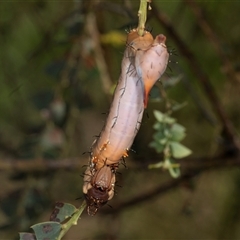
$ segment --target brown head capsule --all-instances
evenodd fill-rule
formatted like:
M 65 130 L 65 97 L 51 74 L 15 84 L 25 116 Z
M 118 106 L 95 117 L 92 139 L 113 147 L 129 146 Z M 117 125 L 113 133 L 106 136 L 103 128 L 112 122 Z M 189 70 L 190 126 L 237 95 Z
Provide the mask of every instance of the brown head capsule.
M 114 195 L 115 174 L 112 170 L 110 166 L 106 165 L 96 171 L 92 170 L 95 173 L 91 173 L 91 172 L 90 168 L 87 169 L 85 173 L 83 191 L 87 204 L 87 208 L 88 214 L 92 216 L 95 215 L 99 208 L 105 205 Z
M 127 46 L 131 46 L 134 50 L 139 50 L 139 49 L 143 50 L 147 50 L 150 47 L 154 40 L 150 32 L 146 31 L 145 30 L 143 36 L 139 36 L 137 30 L 138 29 L 132 29 L 129 33 L 127 37 Z

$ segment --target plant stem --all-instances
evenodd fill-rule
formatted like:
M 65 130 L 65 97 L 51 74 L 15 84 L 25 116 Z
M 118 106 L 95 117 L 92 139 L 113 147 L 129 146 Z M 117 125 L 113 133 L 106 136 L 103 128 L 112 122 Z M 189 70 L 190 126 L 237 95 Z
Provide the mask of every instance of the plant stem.
M 138 34 L 139 36 L 143 36 L 145 28 L 145 25 L 147 17 L 147 8 L 148 2 L 151 2 L 151 0 L 140 0 L 140 5 L 138 13 L 139 21 L 138 26 L 137 30 L 138 28 Z
M 57 239 L 57 240 L 61 240 L 62 238 L 70 228 L 73 225 L 77 225 L 77 222 L 86 206 L 86 201 L 84 201 L 80 207 L 73 215 L 69 220 L 68 222 L 62 225 L 62 230 L 58 238 Z

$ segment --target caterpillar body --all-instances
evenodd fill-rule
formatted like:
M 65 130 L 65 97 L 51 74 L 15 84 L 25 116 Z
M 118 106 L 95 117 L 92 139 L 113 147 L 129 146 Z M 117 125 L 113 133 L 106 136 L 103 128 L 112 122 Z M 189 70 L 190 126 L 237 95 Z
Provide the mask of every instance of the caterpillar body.
M 85 173 L 83 191 L 87 202 L 89 215 L 94 215 L 100 207 L 113 197 L 114 193 L 115 173 L 121 159 L 128 156 L 127 152 L 131 146 L 140 127 L 144 110 L 148 102 L 148 94 L 152 87 L 164 72 L 167 66 L 169 55 L 165 43 L 166 37 L 160 33 L 154 40 L 150 33 L 146 31 L 143 36 L 139 36 L 135 28 L 128 34 L 127 41 L 127 45 L 122 62 L 121 69 L 121 73 L 114 95 L 108 116 L 104 127 L 100 134 L 99 138 L 94 141 L 92 146 L 89 166 Z
M 159 34 L 154 40 L 149 32 L 145 33 L 147 39 L 152 41 L 150 46 L 142 41 L 140 42 L 138 38 L 134 41 L 132 41 L 131 45 L 135 51 L 135 65 L 137 73 L 141 78 L 144 84 L 144 107 L 147 107 L 148 100 L 148 96 L 151 89 L 156 82 L 162 75 L 165 71 L 168 63 L 169 55 L 165 44 L 166 38 L 163 34 Z M 137 35 L 136 29 L 131 32 L 131 38 Z M 142 45 L 140 49 L 140 45 Z
M 136 70 L 132 62 L 132 57 L 127 48 L 124 55 L 124 60 L 122 64 L 122 72 L 117 86 L 115 92 L 114 97 L 106 123 L 106 124 L 99 137 L 94 143 L 92 147 L 92 157 L 91 162 L 94 164 L 96 169 L 100 168 L 105 164 L 109 165 L 117 163 L 122 157 L 126 157 L 128 149 L 130 148 L 140 126 L 144 109 L 144 86 L 142 80 L 137 74 Z

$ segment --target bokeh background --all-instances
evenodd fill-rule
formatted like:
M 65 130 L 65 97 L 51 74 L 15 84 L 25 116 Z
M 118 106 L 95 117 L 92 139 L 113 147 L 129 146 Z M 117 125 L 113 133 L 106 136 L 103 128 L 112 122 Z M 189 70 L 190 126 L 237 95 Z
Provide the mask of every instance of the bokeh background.
M 153 0 L 152 10 L 148 12 L 147 28 L 154 36 L 161 33 L 167 36 L 167 45 L 171 55 L 168 69 L 152 93 L 150 102 L 145 114 L 141 128 L 132 147 L 133 149 L 126 161 L 127 168 L 121 166 L 118 176 L 118 185 L 114 199 L 95 216 L 90 218 L 85 212 L 77 226 L 73 227 L 63 239 L 240 239 L 240 150 L 239 139 L 240 117 L 239 105 L 240 93 L 240 1 L 167 1 Z M 101 131 L 112 99 L 112 94 L 120 73 L 121 59 L 125 47 L 126 31 L 137 26 L 139 0 L 105 1 L 90 0 L 46 1 L 36 0 L 32 1 L 0 1 L 0 181 L 1 185 L 0 198 L 0 239 L 18 239 L 18 232 L 30 231 L 31 225 L 48 220 L 56 201 L 63 201 L 79 206 L 83 200 L 76 200 L 82 193 L 84 165 L 88 164 L 88 152 L 95 136 Z M 166 98 L 173 103 L 187 103 L 185 107 L 173 113 L 173 117 L 187 129 L 187 136 L 182 143 L 193 151 L 192 155 L 186 159 L 180 160 L 182 175 L 179 179 L 172 179 L 168 172 L 160 169 L 151 170 L 147 168 L 148 164 L 159 162 L 163 158 L 148 146 L 152 139 L 154 118 L 152 113 L 154 109 L 166 112 Z M 165 87 L 164 97 L 158 88 Z

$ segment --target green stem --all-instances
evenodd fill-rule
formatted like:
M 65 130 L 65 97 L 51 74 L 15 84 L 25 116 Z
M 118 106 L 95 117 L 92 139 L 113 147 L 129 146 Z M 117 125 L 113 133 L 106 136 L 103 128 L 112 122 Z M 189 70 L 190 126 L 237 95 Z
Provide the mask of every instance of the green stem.
M 70 228 L 73 225 L 77 225 L 77 222 L 86 206 L 86 201 L 84 201 L 80 207 L 73 215 L 69 220 L 68 222 L 62 225 L 62 230 L 58 238 L 57 239 L 57 240 L 61 240 L 62 238 Z
M 139 36 L 143 36 L 145 28 L 145 25 L 147 17 L 147 8 L 148 2 L 152 1 L 150 0 L 140 0 L 140 5 L 138 13 L 139 21 L 138 26 L 137 30 L 138 28 L 138 34 Z M 150 10 L 150 7 L 149 8 Z

